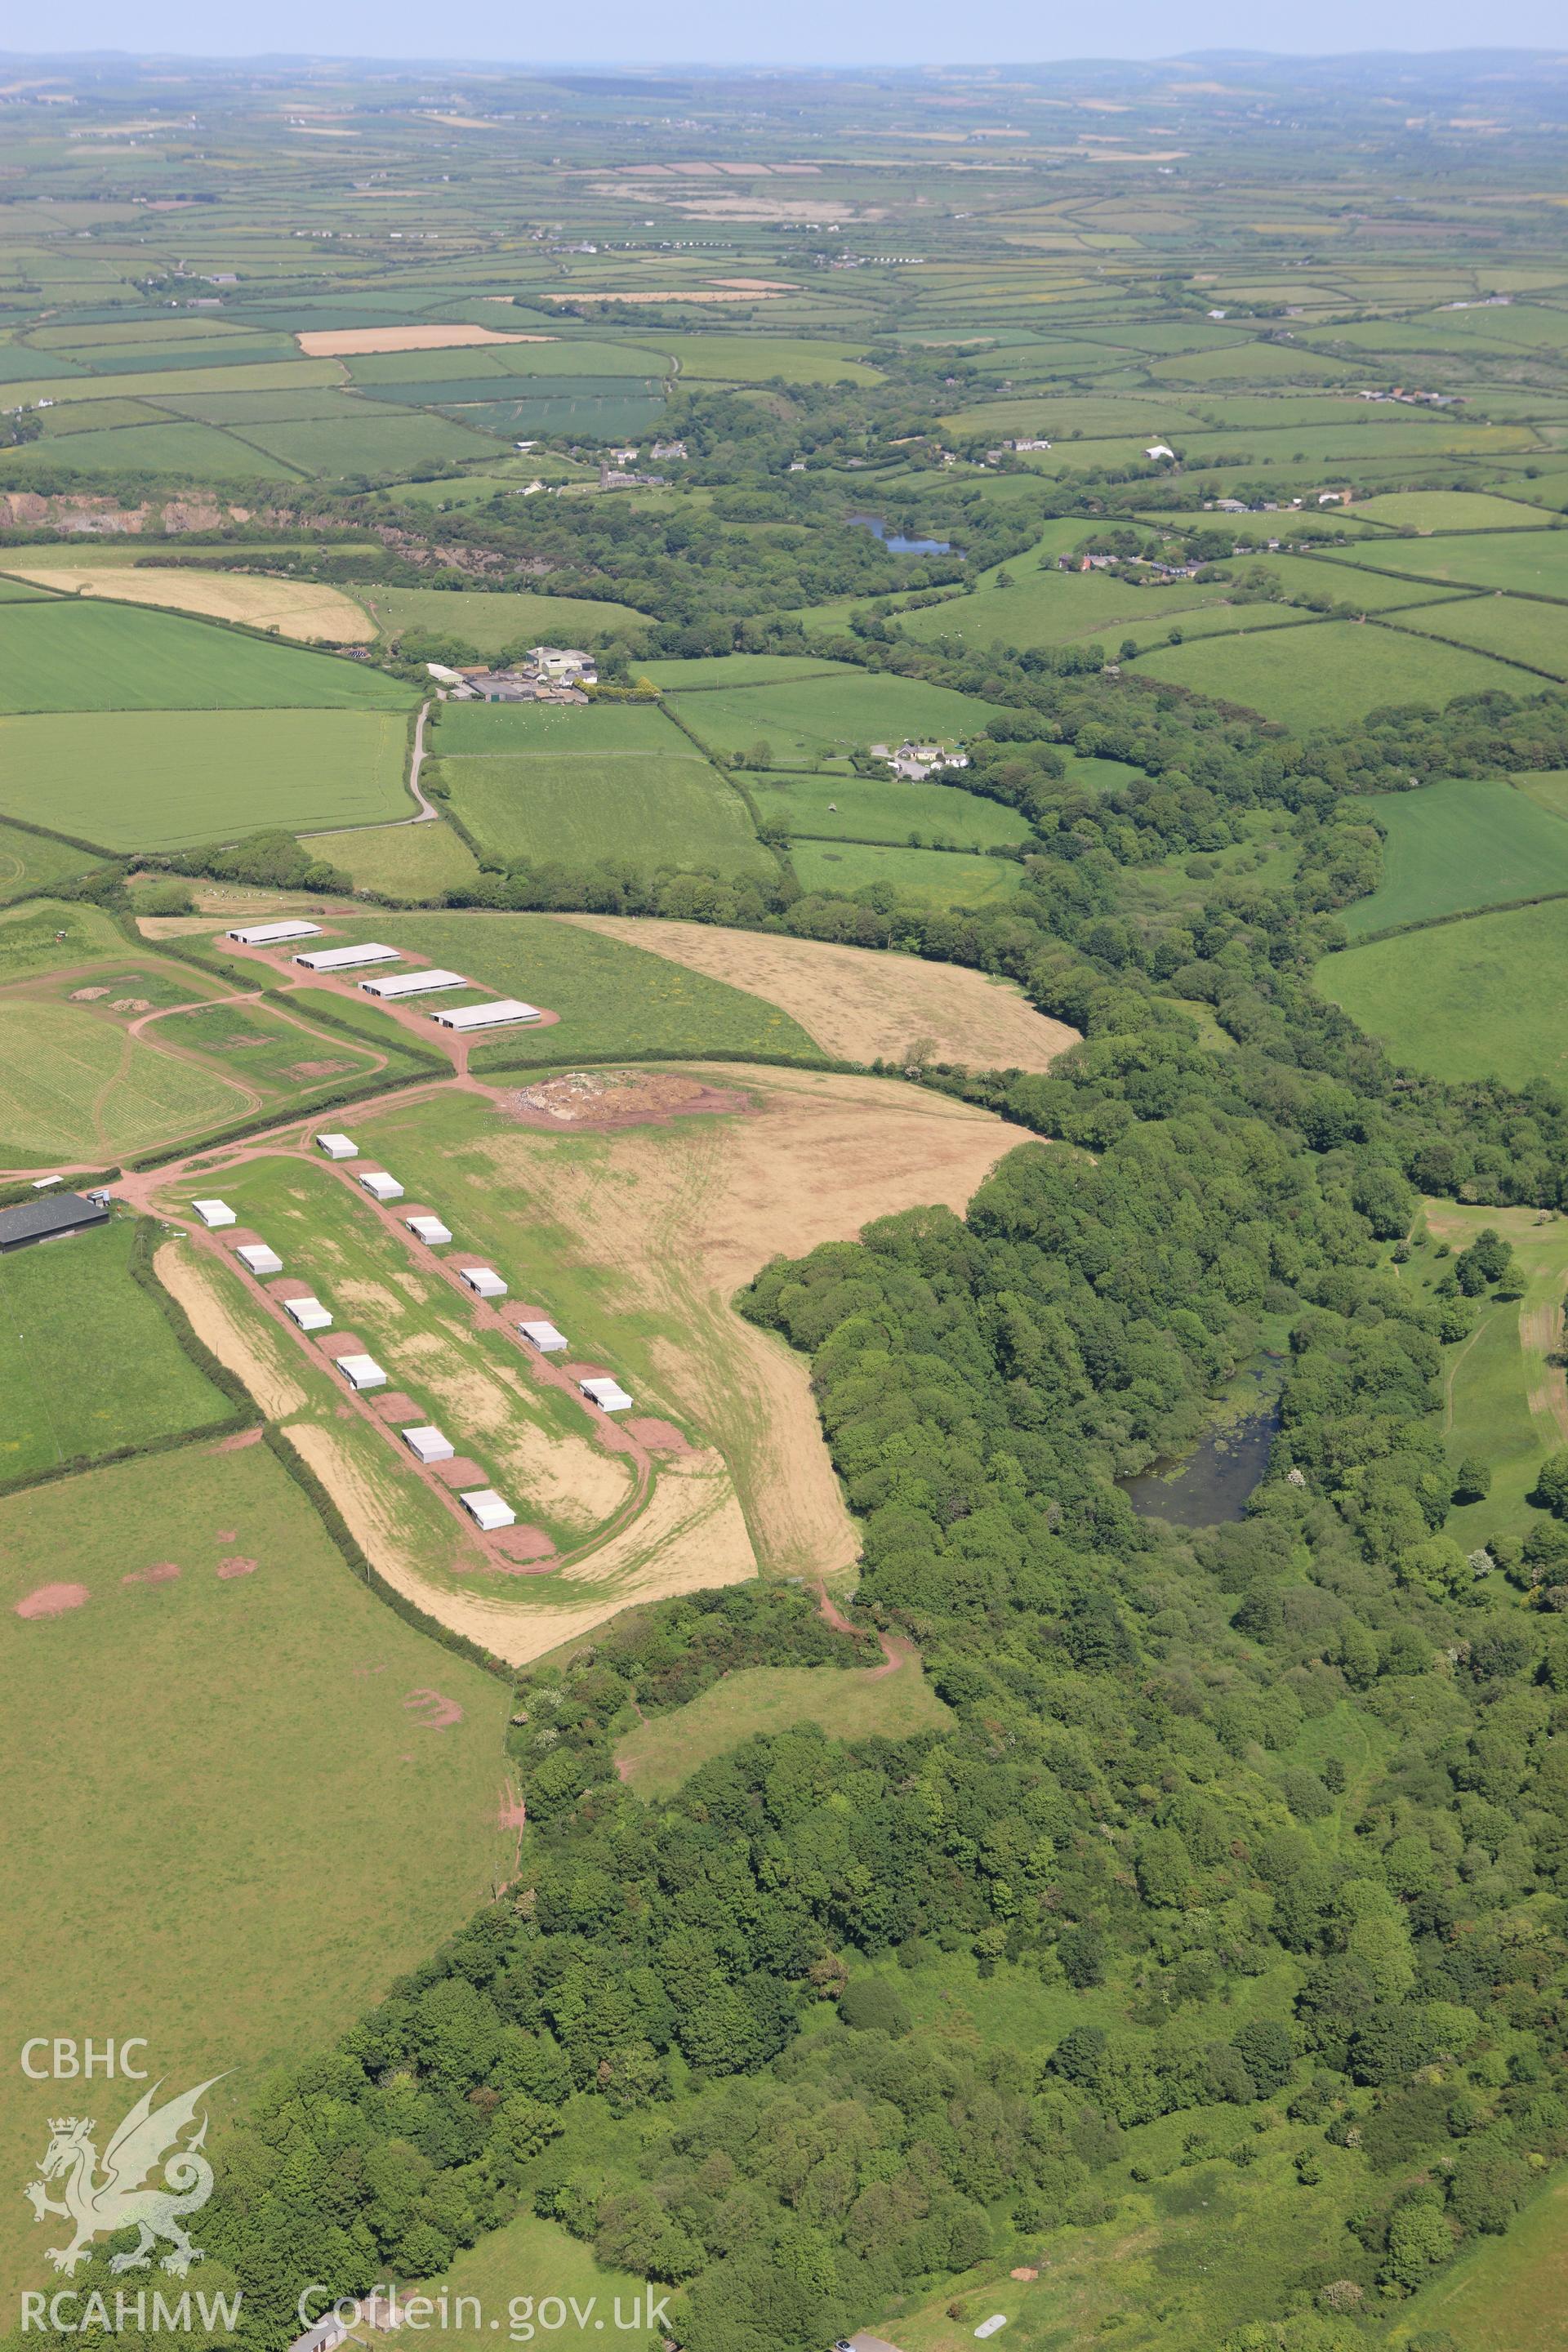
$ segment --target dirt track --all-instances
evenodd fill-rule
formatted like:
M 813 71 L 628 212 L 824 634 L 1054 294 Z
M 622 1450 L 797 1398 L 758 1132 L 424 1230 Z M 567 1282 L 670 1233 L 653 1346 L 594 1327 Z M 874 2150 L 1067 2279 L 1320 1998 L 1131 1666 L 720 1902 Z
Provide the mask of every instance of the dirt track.
M 594 929 L 764 998 L 795 1017 L 828 1055 L 858 1062 L 903 1062 L 923 1041 L 932 1059 L 976 1067 L 1045 1071 L 1079 1034 L 1035 1012 L 1011 985 L 968 970 L 898 954 L 685 922 L 591 915 L 564 915 L 553 919 Z

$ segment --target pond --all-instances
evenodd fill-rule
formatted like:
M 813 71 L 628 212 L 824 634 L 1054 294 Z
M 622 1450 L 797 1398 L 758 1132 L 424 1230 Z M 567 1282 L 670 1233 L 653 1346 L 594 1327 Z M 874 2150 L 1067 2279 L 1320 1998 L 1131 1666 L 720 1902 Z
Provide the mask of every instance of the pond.
M 1241 1377 L 1237 1384 L 1237 1412 L 1209 1431 L 1188 1454 L 1173 1462 L 1158 1463 L 1138 1476 L 1121 1482 L 1138 1515 L 1197 1528 L 1242 1519 L 1247 1502 L 1264 1474 L 1280 1422 L 1279 1394 L 1284 1360 L 1270 1358 Z
M 918 553 L 922 555 L 954 552 L 952 542 L 931 538 L 911 538 L 892 530 L 882 519 L 868 514 L 851 514 L 847 520 L 852 526 L 865 528 L 872 531 L 890 552 L 897 554 Z

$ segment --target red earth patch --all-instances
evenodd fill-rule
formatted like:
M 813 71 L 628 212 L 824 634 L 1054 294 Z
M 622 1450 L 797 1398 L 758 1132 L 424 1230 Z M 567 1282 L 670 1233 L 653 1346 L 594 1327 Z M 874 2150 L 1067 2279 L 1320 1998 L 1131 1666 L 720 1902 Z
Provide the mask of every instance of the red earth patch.
M 177 1564 L 164 1561 L 153 1564 L 138 1571 L 132 1572 L 121 1578 L 121 1584 L 129 1586 L 157 1586 L 177 1580 L 182 1571 Z
M 408 1692 L 403 1702 L 404 1708 L 421 1728 L 445 1729 L 463 1719 L 464 1710 L 458 1703 L 447 1698 L 434 1689 L 421 1688 Z
M 240 1556 L 230 1556 L 218 1564 L 216 1573 L 219 1579 L 226 1580 L 240 1578 L 254 1573 L 258 1564 L 255 1559 Z
M 38 1587 L 15 1604 L 15 1614 L 25 1619 L 48 1619 L 63 1614 L 85 1605 L 90 1597 L 88 1588 L 79 1583 L 58 1582 Z

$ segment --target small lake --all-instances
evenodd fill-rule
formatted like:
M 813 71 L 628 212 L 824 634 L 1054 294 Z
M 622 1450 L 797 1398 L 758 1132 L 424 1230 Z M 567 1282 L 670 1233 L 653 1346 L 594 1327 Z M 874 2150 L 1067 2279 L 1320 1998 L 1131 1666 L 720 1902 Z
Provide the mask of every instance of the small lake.
M 1247 1374 L 1238 1385 L 1240 1411 L 1210 1431 L 1184 1458 L 1156 1465 L 1138 1476 L 1120 1482 L 1139 1516 L 1162 1518 L 1180 1527 L 1202 1528 L 1241 1519 L 1247 1501 L 1265 1472 L 1280 1421 L 1279 1391 L 1283 1371 L 1283 1360 L 1272 1359 Z M 1257 1402 L 1248 1402 L 1248 1389 Z
M 889 551 L 898 554 L 916 553 L 922 554 L 954 552 L 952 542 L 929 538 L 911 538 L 891 530 L 882 519 L 867 514 L 853 514 L 847 518 L 851 526 L 869 529 Z

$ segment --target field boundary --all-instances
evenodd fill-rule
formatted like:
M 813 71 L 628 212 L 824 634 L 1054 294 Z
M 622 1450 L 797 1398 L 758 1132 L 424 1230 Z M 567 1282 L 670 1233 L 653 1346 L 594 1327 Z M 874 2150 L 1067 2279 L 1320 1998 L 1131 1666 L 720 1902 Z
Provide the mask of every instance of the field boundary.
M 1499 913 L 1520 910 L 1568 898 L 1568 888 L 1557 890 L 1415 919 L 1363 934 L 1349 942 L 1347 949 L 1330 951 L 1339 954 L 1408 934 L 1436 928 L 1444 928 Z

